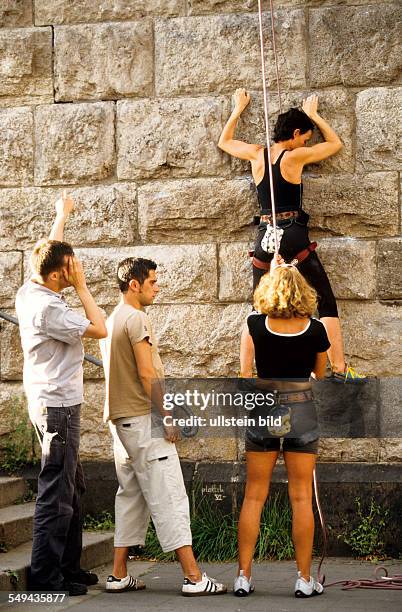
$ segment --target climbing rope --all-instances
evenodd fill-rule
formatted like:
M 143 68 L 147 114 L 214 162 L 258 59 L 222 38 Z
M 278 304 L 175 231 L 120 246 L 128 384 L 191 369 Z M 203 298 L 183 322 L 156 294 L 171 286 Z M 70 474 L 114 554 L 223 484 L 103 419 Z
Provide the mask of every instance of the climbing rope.
M 400 574 L 389 576 L 387 569 L 383 566 L 377 566 L 374 571 L 374 576 L 370 579 L 342 580 L 331 583 L 326 585 L 326 588 L 337 585 L 342 585 L 342 590 L 350 590 L 354 588 L 367 589 L 377 589 L 398 590 L 402 590 L 402 575 Z M 379 571 L 385 571 L 385 576 L 379 576 Z
M 265 127 L 268 163 L 270 189 L 272 216 L 272 221 L 274 240 L 274 250 L 275 254 L 279 254 L 279 243 L 276 222 L 276 211 L 274 193 L 272 168 L 270 148 L 269 116 L 268 95 L 266 84 L 265 57 L 263 34 L 262 11 L 262 0 L 258 0 L 259 20 L 259 34 L 260 42 L 261 64 L 263 88 L 264 104 Z M 276 50 L 275 48 L 274 54 L 276 54 Z M 279 78 L 277 78 L 278 84 L 279 82 Z M 274 28 L 273 22 L 272 27 Z

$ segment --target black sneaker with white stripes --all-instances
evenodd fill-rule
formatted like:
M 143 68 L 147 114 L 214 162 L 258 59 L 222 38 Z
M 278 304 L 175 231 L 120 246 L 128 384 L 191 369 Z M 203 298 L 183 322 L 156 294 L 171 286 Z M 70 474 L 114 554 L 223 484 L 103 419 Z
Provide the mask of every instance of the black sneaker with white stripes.
M 109 575 L 106 582 L 106 591 L 110 593 L 116 593 L 120 592 L 141 590 L 146 588 L 145 584 L 140 580 L 128 574 L 125 578 L 119 579 L 111 575 Z
M 193 582 L 187 578 L 185 578 L 182 587 L 181 591 L 182 595 L 190 597 L 195 596 L 207 596 L 223 594 L 227 592 L 227 587 L 223 584 L 216 581 L 215 579 L 208 577 L 206 573 L 203 573 L 201 581 L 197 582 Z

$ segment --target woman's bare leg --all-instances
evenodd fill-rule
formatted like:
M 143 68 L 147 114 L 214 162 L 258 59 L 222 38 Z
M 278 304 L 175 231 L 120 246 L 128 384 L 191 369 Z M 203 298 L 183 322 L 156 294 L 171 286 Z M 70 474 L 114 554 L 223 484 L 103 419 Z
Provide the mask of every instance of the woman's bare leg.
M 288 475 L 288 488 L 289 496 L 292 508 L 292 535 L 295 548 L 297 568 L 301 573 L 302 577 L 309 581 L 310 577 L 314 531 L 314 520 L 312 504 L 312 492 L 313 472 L 316 460 L 316 455 L 311 453 L 291 452 L 284 452 L 284 458 Z
M 246 452 L 247 472 L 247 477 L 245 495 L 240 514 L 238 526 L 239 564 L 239 571 L 243 570 L 247 578 L 250 579 L 252 561 L 254 554 L 255 545 L 258 537 L 261 513 L 268 494 L 272 473 L 280 451 L 256 452 Z

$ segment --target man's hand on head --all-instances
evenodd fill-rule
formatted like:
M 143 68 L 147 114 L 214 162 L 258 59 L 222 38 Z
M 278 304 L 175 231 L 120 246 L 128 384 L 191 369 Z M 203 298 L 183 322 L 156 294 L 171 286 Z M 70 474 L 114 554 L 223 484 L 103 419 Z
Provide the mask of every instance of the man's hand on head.
M 68 195 L 66 190 L 63 190 L 62 196 L 56 201 L 55 205 L 56 211 L 56 215 L 58 216 L 67 218 L 69 214 L 73 211 L 74 207 L 74 201 L 72 197 Z
M 68 263 L 66 268 L 63 268 L 63 272 L 65 279 L 70 285 L 74 287 L 77 292 L 82 289 L 86 289 L 86 282 L 82 264 L 75 256 L 70 256 L 68 259 Z

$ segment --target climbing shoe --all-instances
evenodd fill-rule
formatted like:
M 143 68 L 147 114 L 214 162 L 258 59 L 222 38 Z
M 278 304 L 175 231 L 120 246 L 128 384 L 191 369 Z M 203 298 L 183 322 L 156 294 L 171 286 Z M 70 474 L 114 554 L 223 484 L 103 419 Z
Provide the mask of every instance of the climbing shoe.
M 344 383 L 351 383 L 353 384 L 366 382 L 369 379 L 363 375 L 358 373 L 355 369 L 350 366 L 347 366 L 344 372 L 332 372 L 328 379 L 335 382 Z

